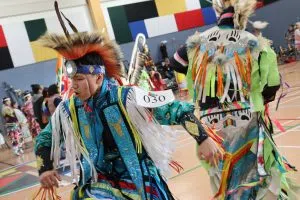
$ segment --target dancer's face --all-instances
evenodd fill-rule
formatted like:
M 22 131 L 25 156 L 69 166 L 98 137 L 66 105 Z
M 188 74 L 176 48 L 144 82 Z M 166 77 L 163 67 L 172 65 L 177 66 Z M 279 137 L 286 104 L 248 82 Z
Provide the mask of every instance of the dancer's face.
M 103 80 L 103 74 L 96 75 L 86 74 L 76 74 L 72 79 L 72 87 L 74 91 L 75 96 L 79 98 L 80 100 L 84 101 L 88 99 L 95 94 L 97 90 L 101 87 Z
M 7 102 L 6 100 L 4 104 L 7 106 L 11 106 L 11 100 L 7 100 Z
M 32 98 L 31 95 L 30 95 L 26 97 L 25 99 L 26 103 L 27 101 L 31 101 Z

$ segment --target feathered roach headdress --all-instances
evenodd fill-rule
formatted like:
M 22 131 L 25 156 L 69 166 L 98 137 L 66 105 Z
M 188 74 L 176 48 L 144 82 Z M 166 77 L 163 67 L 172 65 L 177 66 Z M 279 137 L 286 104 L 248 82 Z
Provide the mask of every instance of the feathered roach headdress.
M 213 0 L 213 6 L 218 14 L 220 15 L 218 23 L 219 26 L 225 25 L 229 26 L 233 26 L 235 29 L 244 30 L 246 27 L 249 16 L 254 12 L 257 2 L 256 0 Z
M 44 46 L 53 49 L 63 56 L 67 61 L 74 61 L 78 69 L 82 68 L 81 70 L 77 71 L 79 73 L 87 73 L 94 74 L 102 72 L 103 73 L 104 69 L 106 74 L 108 77 L 119 78 L 122 72 L 122 67 L 121 63 L 122 55 L 119 46 L 114 42 L 107 39 L 103 37 L 103 35 L 97 32 L 88 33 L 86 32 L 79 33 L 75 26 L 71 23 L 69 19 L 65 17 L 63 13 L 59 11 L 58 5 L 55 0 L 55 9 L 60 23 L 64 31 L 65 35 L 47 34 L 41 37 L 38 41 Z M 74 34 L 70 34 L 67 29 L 63 21 L 62 16 L 63 16 L 73 30 Z M 105 68 L 101 71 L 100 67 Z M 87 70 L 83 69 L 83 65 Z

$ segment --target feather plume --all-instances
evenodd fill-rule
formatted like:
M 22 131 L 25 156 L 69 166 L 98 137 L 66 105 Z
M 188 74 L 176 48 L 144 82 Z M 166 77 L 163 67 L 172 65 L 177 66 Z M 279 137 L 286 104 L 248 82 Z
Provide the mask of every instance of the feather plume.
M 269 23 L 265 21 L 256 21 L 252 23 L 253 28 L 261 30 L 261 29 L 265 29 L 268 25 Z
M 223 11 L 224 9 L 224 5 L 222 0 L 213 0 L 212 5 L 213 3 L 213 7 L 219 16 Z
M 236 0 L 234 4 L 233 5 L 235 11 L 234 16 L 234 21 L 235 29 L 244 30 L 246 27 L 248 20 L 249 16 L 254 12 L 257 2 L 256 0 Z
M 187 47 L 188 50 L 193 49 L 196 47 L 198 47 L 201 43 L 201 38 L 200 36 L 199 38 L 200 34 L 201 33 L 197 32 L 196 33 L 188 38 L 186 43 Z
M 137 85 L 141 77 L 142 69 L 143 71 L 145 63 L 146 55 L 141 52 L 138 52 L 137 55 L 136 60 L 134 64 L 134 70 L 131 77 L 130 76 L 129 83 L 133 85 Z
M 224 10 L 225 9 L 231 6 L 234 8 L 234 12 L 235 12 L 233 17 L 234 19 L 234 23 L 235 29 L 244 30 L 246 27 L 247 22 L 250 15 L 254 12 L 257 2 L 256 0 L 213 0 L 213 6 L 217 13 L 220 15 Z

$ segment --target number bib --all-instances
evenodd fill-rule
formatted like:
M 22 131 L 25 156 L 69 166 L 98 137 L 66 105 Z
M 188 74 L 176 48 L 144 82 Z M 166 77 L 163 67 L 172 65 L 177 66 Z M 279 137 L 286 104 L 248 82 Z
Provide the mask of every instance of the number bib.
M 170 90 L 158 91 L 145 91 L 137 87 L 135 87 L 133 88 L 135 95 L 136 104 L 143 107 L 152 108 L 159 107 L 167 104 L 175 100 L 174 94 L 173 93 L 171 89 Z

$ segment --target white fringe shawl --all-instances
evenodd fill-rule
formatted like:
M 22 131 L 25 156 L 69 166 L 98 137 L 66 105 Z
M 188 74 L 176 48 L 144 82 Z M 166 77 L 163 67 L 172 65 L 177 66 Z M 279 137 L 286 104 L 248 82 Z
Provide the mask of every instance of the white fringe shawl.
M 132 124 L 133 124 L 140 136 L 144 148 L 159 170 L 162 176 L 166 178 L 170 177 L 171 174 L 169 162 L 170 164 L 173 153 L 175 150 L 176 134 L 170 127 L 161 125 L 154 119 L 152 115 L 148 109 L 137 105 L 136 103 L 134 90 L 132 88 L 128 94 L 126 104 L 126 109 Z
M 60 103 L 53 115 L 51 119 L 52 131 L 52 139 L 51 158 L 54 162 L 53 161 L 54 170 L 61 166 L 59 162 L 61 155 L 60 156 L 61 150 L 61 140 L 65 141 L 66 153 L 66 158 L 68 162 L 64 165 L 70 165 L 71 173 L 73 181 L 77 183 L 79 181 L 78 177 L 77 168 L 77 163 L 79 163 L 81 168 L 83 172 L 82 175 L 85 181 L 84 173 L 84 169 L 81 160 L 81 155 L 86 159 L 90 167 L 90 174 L 93 181 L 97 182 L 97 173 L 95 167 L 93 163 L 89 157 L 88 151 L 82 146 L 80 139 L 75 136 L 75 131 L 70 117 L 63 105 L 63 103 Z

